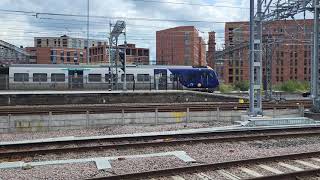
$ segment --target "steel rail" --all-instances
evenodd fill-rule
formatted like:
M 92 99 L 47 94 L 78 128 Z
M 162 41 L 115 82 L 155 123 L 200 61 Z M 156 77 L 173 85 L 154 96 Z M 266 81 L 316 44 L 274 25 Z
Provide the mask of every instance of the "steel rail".
M 125 174 L 115 175 L 100 177 L 95 177 L 89 178 L 87 179 L 94 180 L 100 180 L 104 179 L 106 180 L 113 179 L 111 180 L 126 179 L 139 179 L 144 178 L 157 177 L 175 175 L 183 173 L 204 172 L 204 171 L 213 170 L 224 169 L 236 166 L 245 165 L 255 164 L 265 162 L 263 163 L 270 162 L 271 162 L 283 160 L 288 160 L 297 158 L 301 159 L 302 158 L 318 156 L 320 155 L 320 151 L 316 151 L 312 152 L 296 153 L 293 154 L 281 155 L 266 157 L 258 158 L 254 158 L 242 160 L 229 161 L 225 162 L 196 165 L 193 165 L 181 167 L 163 169 L 159 170 L 147 171 L 135 173 L 129 173 Z
M 275 132 L 272 130 L 269 132 L 263 132 L 257 131 L 261 134 L 255 134 L 258 132 L 247 132 L 243 134 L 223 134 L 228 136 L 224 137 L 214 137 L 222 134 L 217 133 L 188 134 L 182 135 L 161 136 L 159 137 L 150 136 L 144 137 L 116 139 L 101 139 L 97 140 L 93 139 L 89 139 L 85 141 L 66 141 L 58 142 L 42 143 L 38 143 L 22 144 L 6 146 L 0 146 L 0 159 L 13 158 L 22 158 L 39 155 L 48 154 L 60 154 L 74 152 L 101 151 L 108 149 L 114 149 L 139 148 L 155 146 L 172 146 L 184 144 L 208 143 L 221 142 L 247 141 L 260 140 L 267 140 L 271 138 L 292 138 L 301 137 L 320 136 L 320 128 L 316 128 L 319 130 L 313 130 L 313 131 L 308 128 L 309 131 L 305 131 L 308 129 L 300 129 L 297 131 L 287 131 L 279 130 Z M 98 143 L 95 145 L 89 145 L 91 146 L 81 145 L 85 143 Z M 99 145 L 105 141 L 113 144 Z M 63 147 L 66 145 L 78 145 L 75 147 Z M 49 145 L 54 145 L 54 148 L 45 148 Z M 127 142 L 118 142 L 121 140 Z

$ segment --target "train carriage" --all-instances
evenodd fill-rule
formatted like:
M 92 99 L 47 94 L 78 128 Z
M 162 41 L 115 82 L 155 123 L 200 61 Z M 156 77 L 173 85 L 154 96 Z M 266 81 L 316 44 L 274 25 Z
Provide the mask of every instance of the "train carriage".
M 110 66 L 99 65 L 67 65 L 63 64 L 55 65 L 13 65 L 9 66 L 9 85 L 10 89 L 110 89 L 116 84 L 119 86 L 112 89 L 122 89 L 125 77 L 122 70 L 118 67 L 118 74 L 114 71 L 112 75 Z M 209 67 L 176 66 L 166 66 L 146 65 L 140 66 L 130 65 L 126 67 L 126 79 L 127 89 L 138 90 L 143 90 L 156 89 L 160 90 L 171 89 L 213 89 L 219 86 L 216 73 Z

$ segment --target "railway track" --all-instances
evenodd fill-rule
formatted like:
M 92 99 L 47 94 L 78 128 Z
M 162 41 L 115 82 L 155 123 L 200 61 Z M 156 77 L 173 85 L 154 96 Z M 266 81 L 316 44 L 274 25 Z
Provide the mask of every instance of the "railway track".
M 122 113 L 123 111 L 127 113 L 134 112 L 154 112 L 156 108 L 160 112 L 175 112 L 186 111 L 187 107 L 191 111 L 210 111 L 215 110 L 218 108 L 221 110 L 246 110 L 250 105 L 247 103 L 240 104 L 236 102 L 216 102 L 214 103 L 184 103 L 162 104 L 141 104 L 143 105 L 135 104 L 126 104 L 128 105 L 121 104 L 103 105 L 99 104 L 95 105 L 67 105 L 56 105 L 34 106 L 10 106 L 0 107 L 0 115 L 6 115 L 10 114 L 14 115 L 25 114 L 47 114 L 50 112 L 56 114 L 82 114 L 87 112 L 92 113 Z M 275 108 L 280 109 L 296 109 L 300 104 L 306 108 L 310 108 L 312 104 L 311 101 L 301 100 L 303 101 L 288 101 L 280 103 L 276 103 L 264 102 L 263 105 L 264 109 L 271 109 Z
M 165 179 L 181 180 L 188 179 L 201 179 L 205 180 L 218 179 L 224 179 L 235 180 L 240 179 L 263 180 L 286 179 L 298 179 L 298 177 L 305 176 L 309 177 L 314 175 L 315 176 L 320 173 L 320 151 L 316 151 L 312 152 L 307 152 L 291 154 L 272 156 L 266 157 L 232 161 L 208 164 L 201 164 L 157 170 L 117 175 L 90 178 L 91 180 L 110 179 L 114 180 L 117 179 L 154 179 L 158 178 Z
M 17 144 L 8 144 L 0 146 L 0 160 L 4 161 L 19 160 L 26 158 L 34 157 L 47 154 L 62 154 L 76 152 L 104 151 L 108 149 L 117 150 L 121 149 L 134 148 L 155 147 L 183 145 L 190 145 L 198 143 L 230 142 L 246 141 L 263 140 L 285 138 L 305 137 L 320 136 L 320 127 L 308 127 L 306 128 L 300 127 L 285 129 L 261 129 L 241 131 L 207 132 L 184 134 L 158 135 L 133 136 L 105 137 L 100 138 L 98 137 L 94 138 L 54 141 L 40 142 L 33 142 Z

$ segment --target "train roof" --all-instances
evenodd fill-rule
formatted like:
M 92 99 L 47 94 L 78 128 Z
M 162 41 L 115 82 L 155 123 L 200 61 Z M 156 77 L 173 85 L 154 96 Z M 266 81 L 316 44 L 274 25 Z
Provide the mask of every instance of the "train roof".
M 12 64 L 8 67 L 17 67 L 42 68 L 106 68 L 110 67 L 110 64 L 89 65 L 85 64 L 78 65 L 68 64 Z M 197 67 L 189 66 L 171 65 L 128 65 L 125 67 L 130 68 L 174 68 L 181 69 L 198 68 L 208 68 L 206 67 Z

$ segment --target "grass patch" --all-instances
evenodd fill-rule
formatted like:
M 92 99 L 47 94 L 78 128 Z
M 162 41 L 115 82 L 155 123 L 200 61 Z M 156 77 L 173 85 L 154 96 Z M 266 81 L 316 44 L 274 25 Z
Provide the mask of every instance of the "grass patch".
M 276 85 L 274 86 L 274 90 L 282 91 L 287 92 L 293 93 L 294 92 L 306 92 L 310 91 L 310 83 L 306 81 L 298 81 L 290 80 Z

